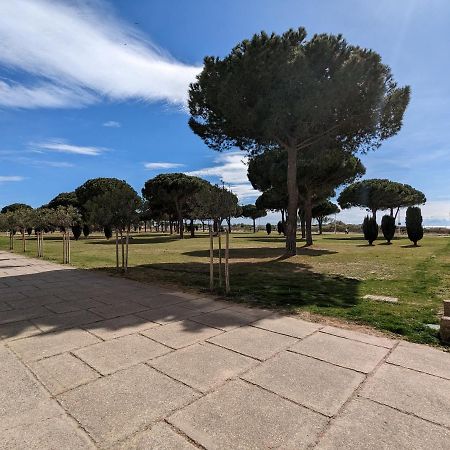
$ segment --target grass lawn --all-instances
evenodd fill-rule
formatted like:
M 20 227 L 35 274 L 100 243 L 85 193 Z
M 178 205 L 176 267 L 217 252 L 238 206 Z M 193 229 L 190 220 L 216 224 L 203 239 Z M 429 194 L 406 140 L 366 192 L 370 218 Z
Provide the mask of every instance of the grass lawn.
M 396 239 L 391 246 L 378 239 L 373 247 L 369 247 L 360 235 L 325 234 L 315 237 L 315 245 L 311 248 L 300 248 L 298 256 L 282 260 L 284 239 L 276 234 L 269 236 L 261 232 L 255 233 L 233 233 L 230 240 L 230 274 L 233 299 L 305 314 L 328 316 L 362 324 L 402 335 L 413 341 L 435 344 L 439 343 L 436 331 L 424 324 L 437 324 L 443 299 L 450 298 L 450 237 L 426 236 L 417 248 L 412 247 L 406 237 Z M 152 233 L 135 235 L 130 242 L 130 268 L 127 277 L 146 282 L 168 283 L 201 290 L 209 289 L 209 240 L 206 235 L 180 240 L 173 236 Z M 72 242 L 72 265 L 83 268 L 93 268 L 112 271 L 115 264 L 114 242 L 96 236 Z M 62 259 L 62 241 L 56 234 L 45 238 L 45 257 L 59 263 Z M 400 302 L 392 304 L 361 299 L 366 294 L 397 296 Z M 35 238 L 29 238 L 27 254 L 34 257 L 36 251 Z M 8 238 L 2 235 L 0 239 L 0 249 L 8 249 Z M 19 236 L 15 246 L 17 252 L 22 251 Z

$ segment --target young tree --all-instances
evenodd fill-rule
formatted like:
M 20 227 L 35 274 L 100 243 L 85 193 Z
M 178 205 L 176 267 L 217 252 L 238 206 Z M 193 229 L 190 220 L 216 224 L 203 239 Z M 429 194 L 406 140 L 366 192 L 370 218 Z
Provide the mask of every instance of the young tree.
M 266 226 L 266 231 L 268 235 L 270 235 L 272 231 L 272 225 L 269 223 L 267 223 Z
M 267 212 L 263 209 L 258 209 L 255 205 L 249 204 L 242 206 L 242 213 L 241 213 L 243 217 L 250 218 L 253 220 L 253 232 L 256 233 L 256 219 L 263 217 L 267 216 Z
M 14 236 L 17 230 L 18 226 L 16 220 L 15 213 L 12 211 L 7 211 L 0 214 L 0 223 L 2 231 L 7 231 L 9 235 L 9 249 L 10 251 L 14 250 Z
M 204 187 L 206 182 L 200 178 L 186 175 L 182 173 L 170 173 L 166 174 L 161 174 L 152 179 L 147 180 L 142 190 L 142 194 L 145 199 L 149 201 L 150 205 L 159 204 L 162 202 L 173 206 L 177 215 L 180 238 L 183 238 L 184 225 L 183 220 L 186 216 L 188 200 L 197 193 Z
M 77 224 L 79 224 L 81 220 L 81 216 L 77 208 L 70 206 L 65 207 L 63 206 L 58 206 L 54 212 L 53 216 L 54 220 L 54 224 L 59 227 L 62 231 L 63 239 L 63 264 L 69 264 L 71 257 L 70 234 L 68 230 Z
M 328 216 L 341 212 L 337 205 L 328 200 L 325 201 L 320 203 L 316 205 L 312 208 L 312 217 L 317 219 L 319 230 L 319 234 L 322 235 L 322 229 L 323 223 L 327 220 Z
M 308 42 L 304 27 L 280 35 L 261 33 L 241 42 L 225 58 L 209 57 L 204 58 L 204 66 L 195 83 L 191 84 L 189 93 L 190 127 L 209 147 L 220 151 L 236 146 L 251 154 L 256 154 L 269 148 L 280 147 L 287 152 L 287 176 L 288 210 L 286 244 L 286 253 L 293 256 L 296 252 L 296 238 L 298 195 L 297 170 L 298 154 L 309 150 L 312 145 L 319 144 L 322 149 L 333 148 L 337 143 L 345 151 L 351 153 L 377 148 L 383 140 L 397 133 L 401 127 L 403 114 L 409 100 L 409 87 L 398 88 L 387 65 L 382 64 L 380 56 L 373 51 L 350 45 L 339 35 L 315 35 Z
M 33 226 L 33 209 L 25 207 L 23 207 L 13 210 L 14 220 L 16 225 L 20 232 L 22 236 L 22 247 L 24 253 L 26 250 L 26 239 L 25 234 L 28 228 Z
M 417 242 L 423 238 L 424 230 L 423 230 L 421 210 L 419 207 L 408 207 L 406 213 L 406 225 L 408 237 L 414 244 L 414 246 L 417 246 Z
M 393 239 L 395 234 L 396 228 L 395 218 L 391 215 L 384 215 L 382 218 L 381 224 L 381 228 L 383 235 L 388 243 L 389 244 L 391 244 L 391 240 Z
M 367 240 L 372 247 L 374 241 L 377 239 L 379 230 L 378 225 L 376 221 L 373 217 L 366 216 L 363 222 L 363 223 L 362 227 L 365 240 Z
M 37 257 L 44 257 L 44 235 L 45 231 L 52 227 L 56 220 L 54 216 L 54 210 L 46 208 L 41 207 L 34 210 L 33 220 L 34 226 L 35 231 L 37 239 Z
M 85 223 L 83 226 L 83 229 L 82 229 L 84 237 L 87 238 L 90 234 L 90 227 L 89 225 Z

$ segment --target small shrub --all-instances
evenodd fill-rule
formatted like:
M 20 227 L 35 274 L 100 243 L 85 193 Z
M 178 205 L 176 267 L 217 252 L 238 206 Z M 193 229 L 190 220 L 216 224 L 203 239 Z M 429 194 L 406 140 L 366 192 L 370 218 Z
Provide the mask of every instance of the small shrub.
M 104 227 L 104 234 L 107 240 L 109 240 L 112 236 L 112 230 L 111 226 L 107 225 L 105 226 Z
M 395 234 L 396 228 L 395 219 L 393 216 L 389 215 L 384 215 L 382 218 L 381 225 L 381 229 L 384 237 L 389 244 L 390 244 Z
M 82 231 L 81 225 L 77 224 L 71 227 L 74 238 L 76 241 L 80 238 Z
M 90 228 L 88 224 L 84 224 L 83 227 L 83 233 L 84 237 L 86 237 L 87 238 L 90 234 Z
M 417 242 L 423 238 L 424 230 L 423 231 L 421 209 L 418 207 L 408 207 L 406 214 L 406 226 L 408 238 L 414 243 L 414 246 L 417 246 Z
M 277 230 L 278 234 L 284 234 L 284 226 L 282 221 L 279 221 L 277 225 Z
M 266 226 L 266 231 L 268 235 L 270 235 L 272 231 L 272 227 L 270 223 L 267 223 Z
M 29 228 L 28 226 L 27 231 L 28 236 L 31 236 L 33 230 L 30 226 Z
M 362 227 L 364 235 L 365 240 L 369 241 L 369 245 L 372 245 L 375 240 L 377 239 L 378 235 L 379 227 L 374 218 L 367 216 L 366 216 L 363 223 Z

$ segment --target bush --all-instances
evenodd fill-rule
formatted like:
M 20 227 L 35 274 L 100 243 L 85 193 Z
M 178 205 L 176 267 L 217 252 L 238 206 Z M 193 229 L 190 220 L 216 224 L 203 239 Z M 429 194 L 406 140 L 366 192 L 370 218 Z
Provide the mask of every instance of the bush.
M 389 215 L 384 215 L 382 218 L 381 225 L 381 229 L 384 237 L 389 244 L 390 244 L 395 234 L 396 228 L 395 219 L 393 216 Z
M 272 231 L 272 227 L 270 223 L 267 223 L 266 226 L 266 231 L 268 235 L 270 235 Z
M 107 225 L 105 226 L 104 227 L 104 234 L 106 238 L 107 239 L 109 240 L 112 236 L 112 230 L 111 226 Z
M 365 240 L 369 241 L 369 245 L 372 245 L 375 240 L 377 239 L 378 235 L 379 227 L 374 218 L 367 216 L 366 216 L 363 223 L 362 227 L 364 235 Z
M 71 227 L 74 238 L 76 241 L 80 238 L 82 231 L 81 225 L 77 224 Z
M 406 214 L 406 226 L 408 238 L 414 243 L 414 246 L 417 246 L 417 242 L 423 238 L 424 230 L 423 231 L 421 209 L 418 207 L 408 207 Z
M 283 234 L 285 233 L 284 226 L 282 221 L 279 221 L 277 225 L 277 230 L 278 234 Z
M 84 224 L 83 227 L 83 233 L 84 237 L 88 237 L 90 233 L 90 228 L 88 224 Z

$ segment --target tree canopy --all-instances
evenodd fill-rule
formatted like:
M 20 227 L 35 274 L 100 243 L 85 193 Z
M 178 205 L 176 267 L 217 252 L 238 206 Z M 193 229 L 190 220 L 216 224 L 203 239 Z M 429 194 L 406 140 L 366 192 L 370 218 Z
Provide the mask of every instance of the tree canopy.
M 2 214 L 4 214 L 8 212 L 14 212 L 21 209 L 31 209 L 33 208 L 29 205 L 21 203 L 14 203 L 3 207 L 0 212 Z
M 79 207 L 79 201 L 77 197 L 77 195 L 74 190 L 73 192 L 64 192 L 59 194 L 51 200 L 50 201 L 46 206 L 47 207 L 51 209 L 55 209 L 59 206 L 63 206 L 66 207 L 68 206 Z
M 209 56 L 204 59 L 204 66 L 195 83 L 191 84 L 189 93 L 190 127 L 208 146 L 219 151 L 235 146 L 252 154 L 276 147 L 286 149 L 288 156 L 287 174 L 288 214 L 286 249 L 288 254 L 296 254 L 296 230 L 298 201 L 297 176 L 297 153 L 305 151 L 315 144 L 320 143 L 320 148 L 324 150 L 338 146 L 345 152 L 365 151 L 377 148 L 383 140 L 400 131 L 404 111 L 409 101 L 409 87 L 398 88 L 387 65 L 382 64 L 380 56 L 372 51 L 348 44 L 342 36 L 319 34 L 307 41 L 304 27 L 280 35 L 261 33 L 236 45 L 225 58 Z
M 241 213 L 243 217 L 249 218 L 253 220 L 253 231 L 256 232 L 256 227 L 255 223 L 256 219 L 263 217 L 267 215 L 267 213 L 264 209 L 260 209 L 256 206 L 252 204 L 242 205 L 242 211 Z
M 338 206 L 329 200 L 326 200 L 313 206 L 312 211 L 312 218 L 317 219 L 319 228 L 319 234 L 322 234 L 322 228 L 323 224 L 327 217 L 336 214 L 340 212 L 340 210 Z

